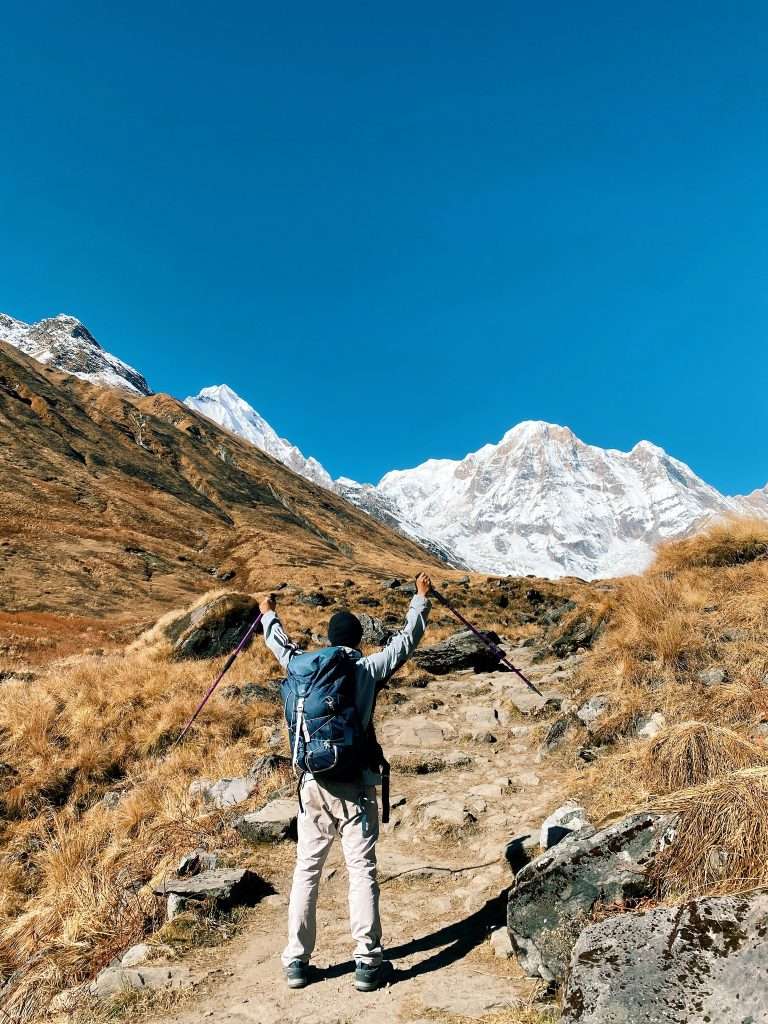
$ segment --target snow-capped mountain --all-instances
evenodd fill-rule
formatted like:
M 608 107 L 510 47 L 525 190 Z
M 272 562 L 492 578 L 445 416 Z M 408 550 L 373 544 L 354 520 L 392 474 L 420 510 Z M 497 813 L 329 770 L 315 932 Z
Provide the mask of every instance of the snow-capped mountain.
M 300 475 L 328 489 L 334 488 L 332 478 L 317 460 L 303 455 L 299 448 L 279 436 L 270 425 L 252 406 L 239 396 L 227 384 L 203 388 L 196 396 L 188 397 L 183 401 L 186 405 L 234 433 L 238 434 Z
M 651 561 L 654 547 L 661 541 L 686 534 L 709 518 L 731 513 L 768 515 L 768 492 L 757 492 L 748 498 L 728 498 L 696 476 L 690 468 L 648 441 L 641 441 L 628 453 L 584 444 L 568 428 L 527 420 L 509 430 L 497 445 L 489 444 L 459 460 L 430 460 L 415 468 L 387 473 L 377 486 L 407 518 L 415 521 L 431 537 L 446 544 L 476 570 L 496 573 L 533 574 L 550 577 L 570 574 L 590 578 L 615 576 L 640 571 Z
M 6 341 L 34 359 L 55 369 L 67 372 L 92 383 L 124 388 L 143 395 L 148 395 L 152 393 L 146 380 L 138 371 L 102 348 L 85 326 L 74 317 L 62 314 L 32 324 L 28 324 L 0 312 L 0 341 Z
M 217 385 L 184 400 L 189 407 L 249 441 L 312 482 L 337 493 L 384 524 L 408 536 L 451 565 L 497 574 L 530 574 L 553 577 L 571 574 L 588 578 L 615 576 L 640 571 L 649 563 L 658 542 L 687 534 L 711 518 L 729 514 L 768 516 L 768 485 L 745 496 L 727 497 L 695 475 L 689 467 L 646 440 L 626 452 L 584 444 L 567 428 L 537 421 L 522 422 L 507 432 L 498 444 L 489 444 L 459 460 L 432 459 L 415 468 L 388 472 L 376 486 L 342 477 L 334 481 L 324 467 L 278 434 L 258 412 L 226 385 Z M 41 362 L 95 383 L 124 388 L 143 395 L 152 394 L 143 375 L 103 349 L 77 318 L 61 315 L 30 325 L 0 313 L 0 337 Z

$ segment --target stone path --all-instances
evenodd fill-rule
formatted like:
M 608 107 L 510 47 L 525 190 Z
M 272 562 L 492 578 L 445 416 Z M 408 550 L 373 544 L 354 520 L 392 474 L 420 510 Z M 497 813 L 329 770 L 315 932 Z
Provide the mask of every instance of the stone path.
M 302 991 L 286 990 L 278 957 L 285 940 L 285 908 L 290 885 L 291 847 L 268 878 L 278 893 L 255 908 L 250 929 L 223 949 L 198 953 L 188 961 L 197 984 L 194 996 L 179 1011 L 153 1019 L 164 1024 L 278 1024 L 341 1024 L 364 1018 L 368 1024 L 450 1021 L 453 1015 L 477 1018 L 517 1006 L 531 997 L 531 985 L 513 961 L 496 957 L 488 939 L 491 932 L 505 923 L 506 891 L 513 877 L 503 854 L 507 841 L 528 826 L 537 826 L 564 797 L 554 766 L 538 758 L 538 718 L 531 717 L 541 706 L 515 677 L 504 673 L 468 674 L 432 681 L 426 689 L 401 688 L 402 703 L 383 706 L 378 717 L 380 739 L 393 765 L 392 802 L 397 805 L 378 845 L 386 953 L 394 968 L 390 984 L 373 994 L 356 993 L 352 983 L 351 942 L 347 931 L 346 874 L 340 849 L 335 845 L 327 864 L 318 910 L 319 939 L 312 984 Z M 515 649 L 514 661 L 546 690 L 563 679 L 553 664 L 531 665 L 532 648 Z M 402 767 L 426 772 L 405 775 Z

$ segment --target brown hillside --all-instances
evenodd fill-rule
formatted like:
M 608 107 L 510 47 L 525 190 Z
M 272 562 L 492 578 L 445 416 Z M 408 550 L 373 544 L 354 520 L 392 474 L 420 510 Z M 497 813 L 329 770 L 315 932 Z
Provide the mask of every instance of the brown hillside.
M 98 645 L 126 639 L 137 624 L 214 586 L 222 576 L 242 591 L 273 585 L 285 577 L 311 585 L 353 574 L 411 573 L 424 564 L 438 564 L 413 543 L 376 522 L 340 498 L 300 478 L 278 462 L 166 395 L 142 397 L 92 385 L 47 368 L 0 342 L 0 580 L 0 653 L 4 661 L 39 650 L 65 650 L 68 633 L 81 650 L 83 632 Z

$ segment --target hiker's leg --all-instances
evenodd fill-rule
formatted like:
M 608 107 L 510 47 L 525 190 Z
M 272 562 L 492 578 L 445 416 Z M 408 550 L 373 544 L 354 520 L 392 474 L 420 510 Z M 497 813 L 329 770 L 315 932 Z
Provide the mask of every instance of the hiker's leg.
M 308 780 L 301 788 L 302 807 L 297 818 L 297 853 L 288 913 L 288 942 L 282 954 L 282 961 L 285 966 L 296 960 L 308 963 L 314 948 L 316 937 L 316 906 L 320 879 L 323 867 L 337 830 L 337 825 L 320 788 L 314 780 Z
M 345 800 L 345 816 L 340 825 L 341 840 L 349 877 L 349 904 L 351 932 L 356 944 L 354 954 L 355 960 L 370 965 L 379 965 L 382 960 L 382 933 L 379 910 L 379 887 L 377 881 L 376 847 L 379 831 L 379 820 L 375 786 L 359 788 L 350 802 Z

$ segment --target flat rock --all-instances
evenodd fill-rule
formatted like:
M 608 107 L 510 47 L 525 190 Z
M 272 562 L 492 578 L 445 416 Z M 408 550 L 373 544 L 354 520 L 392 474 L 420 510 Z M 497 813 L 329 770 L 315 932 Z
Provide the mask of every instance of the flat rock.
M 295 838 L 298 809 L 297 801 L 293 799 L 277 799 L 267 803 L 264 807 L 257 811 L 238 818 L 234 823 L 235 829 L 248 841 L 253 843 L 274 842 Z
M 191 877 L 165 879 L 154 887 L 153 891 L 159 896 L 168 896 L 173 895 L 188 900 L 211 900 L 222 906 L 256 903 L 265 891 L 264 882 L 255 873 L 247 869 L 231 868 L 220 868 L 203 872 Z
M 441 746 L 445 740 L 451 738 L 453 733 L 450 727 L 432 719 L 418 716 L 418 717 L 386 721 L 378 731 L 384 744 L 420 748 Z
M 508 929 L 521 966 L 530 976 L 539 976 L 546 981 L 561 981 L 566 971 L 569 945 L 586 922 L 586 917 L 598 901 L 606 903 L 634 900 L 650 895 L 647 871 L 671 822 L 672 817 L 643 812 L 598 830 L 588 830 L 568 836 L 554 847 L 534 859 L 517 874 L 508 898 Z
M 764 983 L 768 973 L 768 894 L 702 899 L 678 907 L 661 907 L 639 914 L 621 914 L 585 928 L 574 947 L 563 1003 L 562 1024 L 625 1024 L 639 1021 L 663 1024 L 750 1024 L 768 1021 L 768 990 Z
M 191 984 L 191 975 L 188 968 L 181 966 L 163 966 L 127 968 L 122 966 L 111 966 L 102 971 L 89 987 L 89 994 L 98 999 L 109 999 L 130 990 L 141 991 L 154 991 L 183 988 Z

